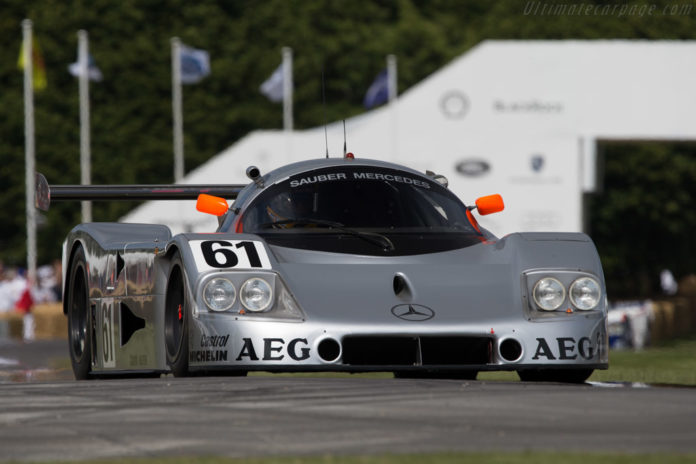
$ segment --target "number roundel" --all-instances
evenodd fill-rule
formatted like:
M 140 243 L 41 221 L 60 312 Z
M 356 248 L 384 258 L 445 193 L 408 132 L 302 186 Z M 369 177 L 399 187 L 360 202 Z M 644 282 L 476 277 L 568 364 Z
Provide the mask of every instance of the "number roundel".
M 200 271 L 219 269 L 271 269 L 270 262 L 266 253 L 265 248 L 261 242 L 254 241 L 234 240 L 206 240 L 204 241 L 191 241 L 190 243 L 199 272 Z
M 206 263 L 212 267 L 223 268 L 236 267 L 239 262 L 237 255 L 229 248 L 225 248 L 231 246 L 231 242 L 221 241 L 206 241 L 201 243 L 201 249 Z M 218 248 L 214 248 L 214 245 L 218 245 Z

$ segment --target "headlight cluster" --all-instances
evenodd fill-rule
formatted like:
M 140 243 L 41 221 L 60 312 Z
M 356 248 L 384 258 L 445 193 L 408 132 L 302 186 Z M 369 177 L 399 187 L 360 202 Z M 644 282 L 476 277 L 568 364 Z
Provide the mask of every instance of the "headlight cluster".
M 236 290 L 232 282 L 224 278 L 214 278 L 209 281 L 205 287 L 203 293 L 204 300 L 209 309 L 213 311 L 225 311 L 232 307 L 236 299 Z
M 551 311 L 558 309 L 562 304 L 565 299 L 566 292 L 564 286 L 557 279 L 550 277 L 546 277 L 539 280 L 535 285 L 533 291 L 534 300 L 539 307 L 544 310 Z
M 595 279 L 588 277 L 583 277 L 574 281 L 570 288 L 569 293 L 571 302 L 577 309 L 584 310 L 592 310 L 598 305 L 601 297 L 601 290 L 599 284 Z
M 568 295 L 571 304 L 578 310 L 587 311 L 595 309 L 601 301 L 602 295 L 602 291 L 599 283 L 595 278 L 588 276 L 584 276 L 577 278 L 569 285 L 567 290 L 565 285 L 556 277 L 545 276 L 536 281 L 532 290 L 532 297 L 538 308 L 544 311 L 555 311 L 562 307 Z
M 261 312 L 269 308 L 273 301 L 273 290 L 270 284 L 264 279 L 258 277 L 254 277 L 247 280 L 243 283 L 239 292 L 240 302 L 245 309 L 252 312 Z M 231 308 L 236 300 L 237 293 L 234 284 L 226 278 L 218 277 L 210 280 L 205 286 L 203 292 L 203 300 L 210 310 L 218 312 L 227 310 Z
M 300 320 L 304 318 L 302 311 L 278 275 L 274 273 L 267 273 L 251 275 L 225 273 L 211 276 L 206 281 L 202 282 L 199 299 L 211 312 L 230 312 L 239 316 Z M 195 316 L 198 311 L 194 311 Z
M 272 302 L 273 296 L 273 292 L 271 286 L 264 280 L 260 278 L 251 278 L 242 285 L 240 292 L 240 299 L 244 307 L 248 310 L 254 312 L 260 312 L 266 310 Z

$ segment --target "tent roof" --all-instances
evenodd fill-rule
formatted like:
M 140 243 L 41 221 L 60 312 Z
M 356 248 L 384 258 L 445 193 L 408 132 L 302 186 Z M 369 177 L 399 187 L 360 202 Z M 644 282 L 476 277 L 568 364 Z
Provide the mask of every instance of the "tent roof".
M 359 156 L 399 162 L 419 170 L 430 169 L 447 174 L 452 153 L 473 155 L 504 164 L 521 145 L 528 151 L 554 140 L 571 140 L 548 150 L 562 152 L 561 147 L 577 147 L 578 140 L 623 139 L 694 140 L 696 136 L 696 94 L 693 90 L 693 77 L 696 73 L 696 41 L 597 40 L 593 41 L 484 41 L 402 94 L 396 102 L 346 120 L 348 150 Z M 267 130 L 252 132 L 187 175 L 182 183 L 246 183 L 245 170 L 250 165 L 257 165 L 263 173 L 289 162 L 325 156 L 324 126 L 291 132 Z M 186 230 L 214 230 L 216 220 L 196 212 L 192 202 L 152 202 L 145 203 L 120 219 L 125 222 L 151 222 L 169 224 L 175 232 Z M 338 121 L 326 126 L 331 156 L 342 156 L 344 126 Z M 454 193 L 472 195 L 464 186 L 460 192 L 455 182 Z

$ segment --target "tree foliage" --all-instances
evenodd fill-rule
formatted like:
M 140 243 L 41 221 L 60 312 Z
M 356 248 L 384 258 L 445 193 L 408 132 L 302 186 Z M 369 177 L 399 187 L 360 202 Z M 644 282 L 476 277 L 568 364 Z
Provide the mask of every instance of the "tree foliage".
M 391 52 L 399 56 L 399 92 L 404 91 L 484 39 L 595 39 L 599 38 L 694 39 L 696 11 L 679 15 L 537 15 L 526 12 L 530 3 L 564 4 L 568 1 L 400 0 L 166 0 L 1 0 L 0 5 L 0 121 L 0 180 L 4 189 L 0 201 L 0 259 L 11 264 L 25 264 L 24 147 L 22 76 L 16 66 L 21 40 L 21 20 L 30 18 L 45 61 L 49 88 L 35 95 L 37 166 L 54 183 L 79 183 L 79 117 L 76 79 L 68 74 L 67 66 L 76 60 L 77 30 L 84 29 L 90 33 L 90 50 L 105 77 L 103 82 L 90 86 L 93 183 L 169 183 L 173 178 L 170 55 L 170 38 L 178 35 L 185 44 L 210 51 L 212 74 L 199 84 L 184 88 L 186 170 L 191 170 L 253 130 L 282 126 L 282 111 L 257 91 L 259 86 L 279 64 L 281 46 L 294 48 L 295 122 L 297 128 L 313 127 L 324 122 L 321 92 L 321 73 L 326 77 L 327 119 L 333 121 L 360 113 L 365 90 L 385 64 L 385 56 Z M 79 204 L 57 204 L 44 218 L 39 233 L 39 261 L 46 262 L 60 255 L 60 241 L 79 220 Z M 114 220 L 134 205 L 126 203 L 95 203 L 94 220 Z M 613 201 L 636 203 L 633 192 L 602 200 L 593 211 L 612 224 Z M 628 253 L 600 246 L 610 277 Z M 674 1 L 636 1 L 616 4 L 670 6 Z M 679 190 L 683 178 L 667 178 L 669 191 Z M 592 228 L 604 238 L 611 235 L 603 224 Z M 650 147 L 640 150 L 658 150 L 671 158 L 671 149 Z M 605 1 L 583 1 L 583 5 L 605 5 Z M 693 156 L 684 155 L 683 163 L 693 166 Z M 637 163 L 632 167 L 641 172 L 646 166 Z
M 647 298 L 660 292 L 658 275 L 662 269 L 671 270 L 677 277 L 696 273 L 696 151 L 696 143 L 648 143 L 606 142 L 600 145 L 605 173 L 602 191 L 592 196 L 589 203 L 592 219 L 590 233 L 600 252 L 605 273 L 610 283 L 611 296 L 615 298 Z

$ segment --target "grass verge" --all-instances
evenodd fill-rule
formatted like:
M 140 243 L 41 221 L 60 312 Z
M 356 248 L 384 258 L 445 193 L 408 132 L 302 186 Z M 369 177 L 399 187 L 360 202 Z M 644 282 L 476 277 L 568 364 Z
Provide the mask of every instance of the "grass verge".
M 696 336 L 690 338 L 671 341 L 656 347 L 652 347 L 639 351 L 626 350 L 610 352 L 609 370 L 596 370 L 588 381 L 601 382 L 623 382 L 696 386 Z M 319 377 L 365 376 L 375 378 L 388 378 L 393 374 L 384 372 L 359 374 L 339 373 L 272 374 L 264 372 L 257 372 L 249 375 L 279 375 Z M 487 381 L 520 381 L 515 371 L 496 371 L 494 372 L 479 372 L 477 379 Z

